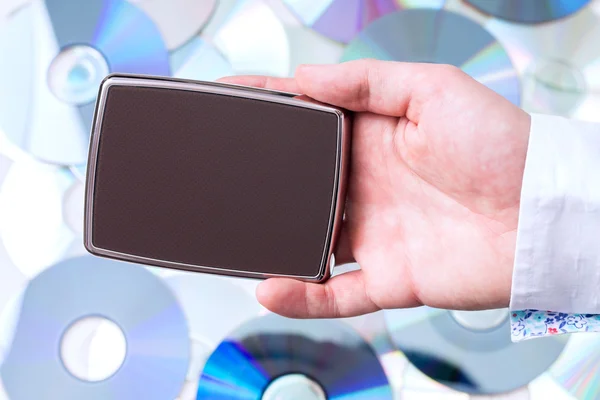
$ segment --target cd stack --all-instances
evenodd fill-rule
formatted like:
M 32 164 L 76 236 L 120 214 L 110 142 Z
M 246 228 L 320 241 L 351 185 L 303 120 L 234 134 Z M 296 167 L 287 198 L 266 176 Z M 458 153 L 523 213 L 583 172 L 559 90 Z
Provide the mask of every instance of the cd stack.
M 333 63 L 370 57 L 383 60 L 453 64 L 524 110 L 599 121 L 600 97 L 600 0 L 0 0 L 0 400 L 63 399 L 376 399 L 441 400 L 448 399 L 567 400 L 600 399 L 600 334 L 556 336 L 512 344 L 507 310 L 461 312 L 423 307 L 407 310 L 389 310 L 341 321 L 285 319 L 266 312 L 254 299 L 255 282 L 143 267 L 82 256 L 83 200 L 90 126 L 99 83 L 112 71 L 205 80 L 246 73 L 290 77 L 301 63 Z M 98 377 L 86 363 L 87 375 L 73 369 L 88 352 L 91 333 L 73 334 L 76 324 L 91 318 L 106 321 L 89 329 L 120 332 L 123 342 L 113 339 L 106 353 L 123 346 L 123 358 L 109 375 Z M 78 340 L 86 345 L 73 352 L 64 343 Z M 334 271 L 334 276 L 359 267 L 354 263 Z

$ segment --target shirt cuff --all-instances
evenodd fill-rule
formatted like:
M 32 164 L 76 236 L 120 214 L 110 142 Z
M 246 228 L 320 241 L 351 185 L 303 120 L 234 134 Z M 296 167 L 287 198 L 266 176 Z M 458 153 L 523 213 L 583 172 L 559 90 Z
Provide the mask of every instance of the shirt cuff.
M 552 310 L 557 315 L 545 314 L 545 319 L 565 316 L 557 323 L 544 323 L 545 331 L 568 330 L 580 324 L 572 321 L 588 314 L 600 314 L 600 177 L 600 125 L 558 117 L 533 114 L 523 181 L 510 305 L 510 310 Z M 512 328 L 524 330 L 519 323 L 531 319 L 540 319 L 544 316 L 535 311 L 515 311 L 511 315 L 517 314 L 519 322 Z M 596 325 L 597 317 L 593 315 L 592 319 Z M 591 320 L 586 316 L 586 325 Z
M 534 338 L 560 334 L 564 334 L 582 332 L 600 332 L 600 315 L 590 314 L 572 314 L 534 310 L 522 310 L 518 311 L 511 311 L 511 338 L 513 342 L 518 342 Z

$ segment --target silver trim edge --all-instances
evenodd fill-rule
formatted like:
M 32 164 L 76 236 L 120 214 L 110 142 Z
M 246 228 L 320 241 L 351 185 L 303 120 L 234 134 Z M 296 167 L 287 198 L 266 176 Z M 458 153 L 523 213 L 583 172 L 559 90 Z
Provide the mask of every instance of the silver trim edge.
M 257 88 L 247 88 L 242 86 L 209 82 L 183 80 L 170 78 L 135 75 L 113 74 L 106 77 L 100 87 L 91 132 L 85 192 L 84 245 L 87 251 L 92 254 L 118 260 L 173 269 L 258 279 L 265 279 L 275 277 L 287 277 L 309 282 L 321 283 L 330 278 L 333 265 L 330 265 L 340 231 L 345 201 L 347 172 L 350 140 L 350 121 L 349 114 L 343 110 L 322 104 L 303 96 Z M 112 251 L 94 246 L 92 239 L 93 211 L 93 200 L 95 185 L 95 177 L 99 147 L 100 133 L 108 91 L 113 86 L 126 86 L 149 87 L 193 91 L 247 98 L 307 108 L 335 114 L 338 120 L 336 170 L 328 230 L 319 272 L 314 277 L 250 272 L 187 264 L 155 259 Z

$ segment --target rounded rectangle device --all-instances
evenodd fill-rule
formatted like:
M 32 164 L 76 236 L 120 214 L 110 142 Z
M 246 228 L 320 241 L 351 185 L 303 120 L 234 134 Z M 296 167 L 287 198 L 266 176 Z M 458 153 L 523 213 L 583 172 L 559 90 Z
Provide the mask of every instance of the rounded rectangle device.
M 320 283 L 329 278 L 334 250 L 343 214 L 349 153 L 350 117 L 346 111 L 319 103 L 300 95 L 226 84 L 132 75 L 109 75 L 100 86 L 92 132 L 86 183 L 84 242 L 87 250 L 94 255 L 161 267 L 254 278 L 282 276 Z

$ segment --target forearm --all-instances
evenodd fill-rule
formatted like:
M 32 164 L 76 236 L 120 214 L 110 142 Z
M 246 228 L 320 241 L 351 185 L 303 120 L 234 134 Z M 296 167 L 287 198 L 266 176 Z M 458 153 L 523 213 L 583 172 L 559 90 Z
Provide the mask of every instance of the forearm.
M 557 117 L 533 115 L 522 190 L 510 307 L 513 325 L 512 332 L 514 341 L 542 335 L 583 331 L 600 331 L 600 232 L 600 181 L 597 176 L 600 170 L 600 125 L 569 120 Z

